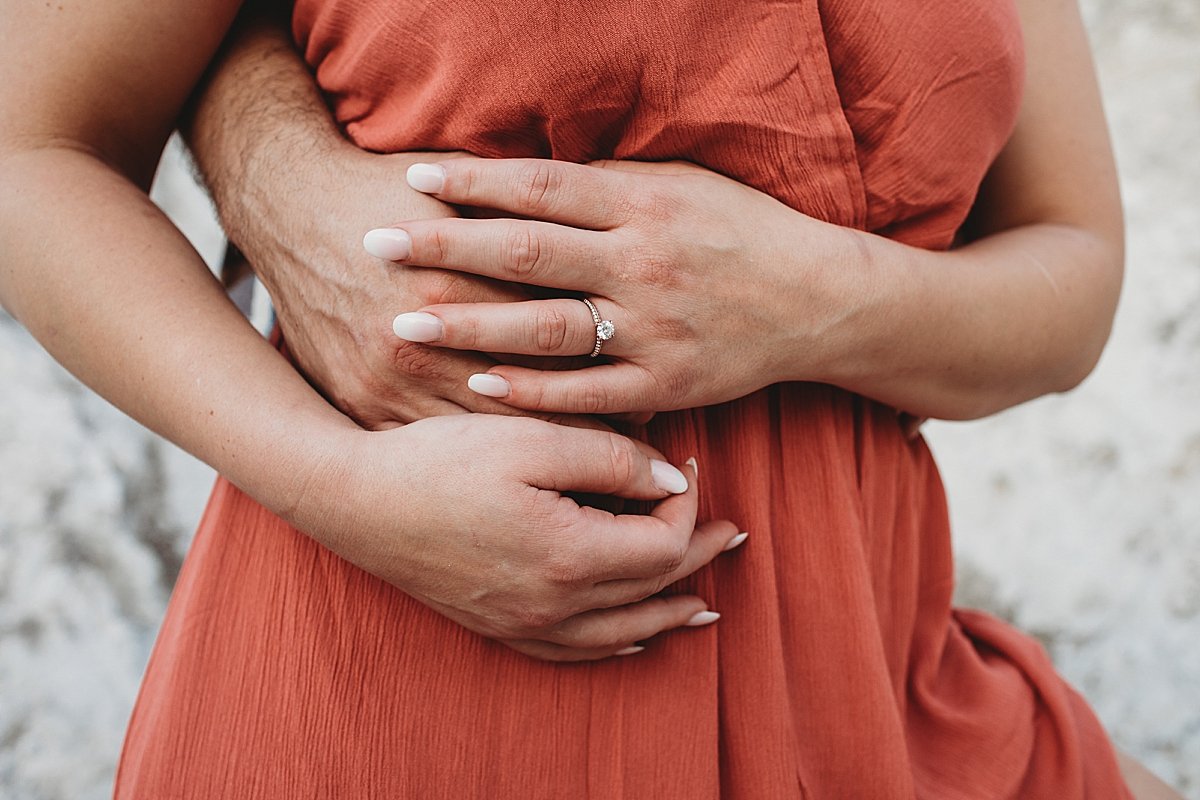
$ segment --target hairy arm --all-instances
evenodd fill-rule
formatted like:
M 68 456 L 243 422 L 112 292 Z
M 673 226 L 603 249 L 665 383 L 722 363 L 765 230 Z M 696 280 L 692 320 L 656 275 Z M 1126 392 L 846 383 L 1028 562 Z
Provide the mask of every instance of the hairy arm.
M 195 98 L 182 130 L 215 202 L 228 237 L 241 249 L 273 300 L 289 350 L 301 370 L 333 404 L 369 429 L 386 428 L 430 416 L 468 411 L 514 414 L 511 408 L 466 390 L 466 377 L 496 362 L 478 353 L 441 353 L 396 338 L 391 327 L 394 316 L 432 302 L 524 299 L 525 288 L 447 270 L 405 270 L 369 257 L 362 249 L 362 236 L 370 229 L 402 220 L 458 216 L 453 207 L 410 189 L 403 176 L 413 162 L 446 160 L 462 153 L 370 153 L 357 148 L 338 129 L 305 64 L 296 51 L 284 19 L 259 3 L 237 23 Z M 599 427 L 598 423 L 577 420 L 573 423 Z

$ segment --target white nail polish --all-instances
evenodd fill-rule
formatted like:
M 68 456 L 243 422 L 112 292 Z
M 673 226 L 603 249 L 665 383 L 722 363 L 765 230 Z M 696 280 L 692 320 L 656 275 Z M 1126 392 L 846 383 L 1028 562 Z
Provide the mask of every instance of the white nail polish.
M 748 537 L 748 532 L 741 532 L 730 540 L 722 550 L 726 552 L 734 549 L 741 545 Z
M 685 463 L 691 466 L 694 472 L 698 476 L 698 463 L 696 457 L 692 456 L 694 457 L 689 458 Z
M 503 378 L 497 375 L 482 373 L 472 375 L 468 380 L 468 388 L 477 393 L 488 397 L 499 398 L 507 397 L 511 390 L 510 384 Z
M 688 626 L 701 626 L 710 624 L 718 620 L 721 616 L 718 612 L 706 611 L 699 612 L 689 619 L 685 624 Z
M 410 166 L 407 171 L 406 176 L 407 181 L 412 188 L 423 193 L 439 193 L 444 189 L 445 175 L 445 170 L 442 166 L 435 164 L 418 163 Z
M 632 655 L 646 650 L 644 646 L 638 646 L 634 645 L 615 652 L 614 655 L 619 656 Z
M 370 254 L 378 258 L 393 261 L 407 259 L 411 254 L 411 238 L 404 230 L 381 228 L 368 231 L 363 238 L 363 247 Z
M 423 312 L 408 312 L 396 316 L 393 322 L 393 330 L 396 336 L 407 341 L 422 343 L 437 341 L 442 338 L 444 329 L 442 321 L 436 316 Z
M 652 480 L 655 486 L 662 490 L 675 494 L 680 494 L 688 491 L 688 482 L 686 476 L 679 470 L 669 463 L 652 458 L 651 463 Z

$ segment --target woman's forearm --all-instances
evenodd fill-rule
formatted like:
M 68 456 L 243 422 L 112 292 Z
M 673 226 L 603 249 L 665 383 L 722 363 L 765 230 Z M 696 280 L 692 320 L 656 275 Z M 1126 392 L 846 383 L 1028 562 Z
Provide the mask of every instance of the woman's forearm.
M 849 259 L 833 282 L 844 286 L 846 325 L 835 320 L 823 371 L 829 381 L 896 406 L 915 415 L 960 419 L 982 416 L 1035 397 L 1075 386 L 1093 368 L 1108 337 L 1122 279 L 1124 254 L 1123 222 L 1115 166 L 1089 47 L 1077 5 L 1071 0 L 1018 0 L 1026 53 L 1026 86 L 1015 131 L 988 174 L 971 216 L 975 242 L 948 253 L 931 253 L 858 233 L 844 250 Z
M 0 275 L 0 300 L 60 362 L 119 408 L 210 464 L 277 512 L 288 513 L 334 431 L 353 426 L 327 405 L 241 317 L 190 245 L 141 191 L 93 155 L 72 147 L 7 148 L 0 162 L 0 236 L 7 248 Z
M 927 251 L 859 233 L 860 246 L 834 282 L 843 286 L 846 302 L 835 310 L 836 320 L 825 331 L 820 379 L 881 401 L 918 416 L 957 419 L 981 417 L 1047 393 L 1064 391 L 1077 385 L 1093 368 L 1108 336 L 1120 286 L 1122 252 L 1112 240 L 1070 225 L 1032 224 L 989 236 L 960 249 L 944 253 Z M 808 354 L 801 359 L 805 368 L 812 368 Z M 786 376 L 811 379 L 811 373 Z

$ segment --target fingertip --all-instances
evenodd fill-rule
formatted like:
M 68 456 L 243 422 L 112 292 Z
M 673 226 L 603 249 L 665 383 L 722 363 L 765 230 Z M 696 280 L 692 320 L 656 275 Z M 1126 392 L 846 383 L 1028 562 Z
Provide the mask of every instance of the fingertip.
M 469 377 L 467 384 L 469 389 L 483 396 L 499 399 L 507 398 L 511 393 L 511 384 L 501 376 L 489 373 L 477 373 Z
M 689 482 L 686 476 L 677 468 L 665 461 L 651 458 L 651 467 L 652 481 L 656 487 L 673 495 L 687 492 L 689 488 Z
M 412 243 L 411 238 L 407 232 L 403 230 L 390 228 L 379 228 L 368 231 L 364 236 L 362 242 L 364 248 L 370 255 L 384 260 L 397 261 L 409 258 L 412 251 Z
M 442 321 L 434 315 L 424 312 L 408 312 L 396 316 L 393 321 L 393 331 L 396 336 L 409 342 L 424 343 L 437 341 L 444 336 L 444 327 Z
M 697 627 L 711 624 L 717 621 L 721 616 L 721 613 L 709 610 L 705 610 L 696 613 L 688 619 L 684 626 Z
M 446 172 L 445 168 L 439 164 L 415 163 L 409 167 L 406 173 L 406 179 L 411 188 L 426 194 L 436 194 L 442 192 L 445 186 Z
M 740 532 L 730 540 L 722 549 L 723 552 L 727 552 L 735 549 L 744 543 L 749 536 L 748 532 Z

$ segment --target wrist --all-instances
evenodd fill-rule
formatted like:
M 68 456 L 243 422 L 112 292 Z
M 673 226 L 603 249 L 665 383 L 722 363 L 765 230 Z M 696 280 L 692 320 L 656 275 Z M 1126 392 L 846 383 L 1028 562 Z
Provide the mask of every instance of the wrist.
M 771 369 L 775 380 L 825 383 L 847 388 L 860 375 L 875 368 L 879 336 L 896 270 L 886 265 L 895 255 L 886 251 L 887 240 L 853 229 L 808 219 L 786 245 L 786 256 L 780 260 L 784 276 L 778 283 L 779 289 L 770 295 L 779 324 L 779 345 Z
M 305 420 L 289 417 L 288 427 L 304 434 L 288 436 L 271 455 L 269 469 L 260 470 L 246 485 L 230 476 L 245 491 L 278 516 L 326 546 L 340 552 L 344 538 L 351 526 L 335 523 L 354 515 L 354 492 L 359 481 L 354 469 L 362 461 L 357 456 L 370 433 L 353 424 L 349 419 L 328 408 L 338 419 L 328 419 L 316 414 Z
M 402 427 L 383 431 L 368 431 L 358 428 L 332 431 L 308 454 L 304 476 L 292 485 L 293 502 L 277 513 L 290 524 L 341 557 L 371 572 L 382 554 L 387 554 L 388 582 L 403 589 L 417 573 L 407 553 L 416 551 L 411 542 L 412 534 L 428 530 L 429 515 L 420 515 L 421 490 L 405 491 L 388 476 L 419 474 L 413 450 L 420 447 L 420 438 Z M 378 524 L 372 524 L 372 518 L 378 516 L 381 498 L 388 498 L 385 537 L 381 539 Z

